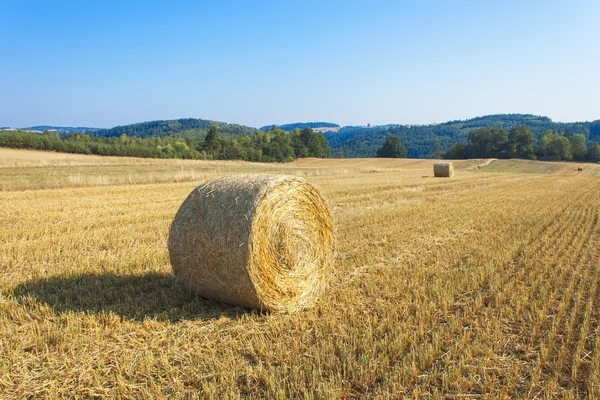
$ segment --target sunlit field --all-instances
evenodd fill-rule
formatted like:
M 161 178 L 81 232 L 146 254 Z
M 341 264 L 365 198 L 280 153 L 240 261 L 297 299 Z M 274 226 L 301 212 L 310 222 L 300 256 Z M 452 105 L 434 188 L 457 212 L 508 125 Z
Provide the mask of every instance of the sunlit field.
M 318 399 L 357 398 L 600 398 L 600 165 L 496 160 L 458 161 L 455 178 L 433 178 L 433 160 L 307 159 L 288 164 L 162 160 L 84 156 L 0 149 L 0 398 L 295 398 Z M 294 314 L 264 314 L 199 298 L 185 292 L 171 274 L 166 243 L 169 226 L 180 204 L 194 187 L 211 177 L 251 172 L 298 174 L 321 188 L 331 204 L 336 225 L 337 248 L 335 270 L 330 289 L 313 309 Z

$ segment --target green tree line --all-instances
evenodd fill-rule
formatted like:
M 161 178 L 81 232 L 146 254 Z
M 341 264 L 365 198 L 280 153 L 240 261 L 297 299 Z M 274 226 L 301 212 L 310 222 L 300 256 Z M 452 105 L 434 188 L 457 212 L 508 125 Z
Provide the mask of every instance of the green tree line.
M 62 137 L 57 133 L 47 131 L 41 134 L 22 130 L 12 131 L 0 131 L 0 147 L 6 147 L 64 152 L 70 153 L 137 157 L 223 160 L 239 160 L 269 162 L 288 162 L 298 158 L 309 157 L 330 158 L 329 144 L 323 135 L 308 128 L 301 130 L 297 129 L 289 133 L 277 128 L 265 131 L 258 131 L 250 136 L 240 136 L 236 138 L 222 137 L 216 126 L 211 126 L 203 139 L 164 137 L 133 137 L 123 134 L 118 137 L 100 137 L 83 133 L 71 133 Z
M 588 148 L 586 136 L 582 134 L 570 134 L 566 129 L 562 134 L 549 130 L 543 132 L 538 141 L 527 125 L 523 124 L 511 128 L 508 132 L 502 126 L 477 128 L 468 135 L 466 143 L 455 143 L 444 155 L 445 159 L 492 158 L 516 158 L 536 160 L 537 159 L 588 161 L 596 162 L 600 161 L 600 145 L 597 141 Z
M 362 126 L 346 126 L 335 132 L 324 132 L 333 153 L 337 155 L 340 151 L 347 157 L 365 157 L 374 156 L 376 152 L 385 142 L 388 135 L 392 134 L 399 137 L 406 149 L 408 158 L 439 158 L 436 151 L 444 152 L 456 143 L 465 143 L 469 134 L 478 128 L 502 126 L 508 131 L 516 126 L 527 125 L 538 141 L 542 134 L 549 130 L 556 132 L 567 132 L 568 136 L 573 133 L 584 134 L 589 144 L 600 140 L 600 120 L 589 122 L 575 122 L 569 123 L 553 122 L 550 118 L 528 114 L 499 114 L 479 117 L 471 119 L 451 121 L 439 124 L 417 125 L 387 125 L 370 127 Z

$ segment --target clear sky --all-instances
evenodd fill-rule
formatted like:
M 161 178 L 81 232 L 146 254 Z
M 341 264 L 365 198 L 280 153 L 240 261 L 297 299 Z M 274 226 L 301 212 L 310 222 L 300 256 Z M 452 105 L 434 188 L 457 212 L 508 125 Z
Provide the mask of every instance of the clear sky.
M 406 124 L 426 124 L 496 113 L 529 113 L 548 116 L 556 121 L 600 120 L 600 1 L 511 0 L 503 1 L 346 0 L 214 1 L 57 1 L 0 0 L 0 126 L 24 127 L 38 124 L 106 127 L 150 120 L 195 117 L 256 126 L 302 121 L 332 121 L 342 125 L 399 123 Z

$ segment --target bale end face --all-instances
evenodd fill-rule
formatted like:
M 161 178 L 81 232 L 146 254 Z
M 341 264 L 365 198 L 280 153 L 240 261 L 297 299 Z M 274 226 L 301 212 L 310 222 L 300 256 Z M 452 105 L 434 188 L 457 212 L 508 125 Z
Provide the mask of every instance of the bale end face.
M 453 177 L 454 175 L 454 167 L 452 162 L 447 162 L 445 163 L 435 163 L 434 166 L 434 176 L 437 177 Z

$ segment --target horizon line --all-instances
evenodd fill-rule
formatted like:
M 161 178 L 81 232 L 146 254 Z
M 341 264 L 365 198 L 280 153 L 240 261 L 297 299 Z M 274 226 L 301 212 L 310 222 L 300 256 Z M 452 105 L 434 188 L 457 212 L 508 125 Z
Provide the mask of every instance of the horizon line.
M 113 129 L 118 127 L 161 121 L 171 121 L 185 119 L 194 119 L 227 124 L 244 126 L 257 129 L 258 131 L 261 127 L 272 126 L 277 126 L 317 122 L 332 123 L 339 125 L 340 128 L 356 126 L 365 127 L 376 127 L 396 125 L 399 126 L 421 126 L 438 125 L 458 121 L 466 121 L 485 117 L 505 115 L 513 115 L 532 116 L 536 117 L 547 118 L 554 123 L 591 123 L 600 120 L 600 118 L 587 120 L 567 121 L 556 121 L 545 115 L 526 113 L 495 113 L 491 114 L 487 114 L 461 119 L 451 119 L 441 122 L 419 123 L 391 123 L 375 124 L 371 123 L 357 124 L 345 124 L 345 125 L 330 121 L 304 121 L 290 122 L 278 124 L 266 124 L 259 126 L 255 126 L 234 122 L 229 122 L 204 118 L 198 117 L 184 117 L 165 119 L 152 119 L 148 120 L 116 125 L 107 128 L 78 124 L 72 125 L 62 124 L 58 125 L 46 124 L 33 124 L 21 127 L 17 127 L 0 124 L 0 129 L 30 129 L 35 127 L 46 126 L 56 128 L 80 128 L 104 130 Z

